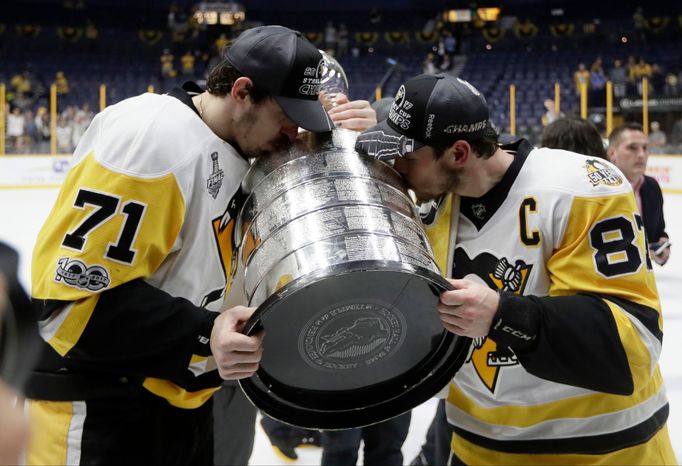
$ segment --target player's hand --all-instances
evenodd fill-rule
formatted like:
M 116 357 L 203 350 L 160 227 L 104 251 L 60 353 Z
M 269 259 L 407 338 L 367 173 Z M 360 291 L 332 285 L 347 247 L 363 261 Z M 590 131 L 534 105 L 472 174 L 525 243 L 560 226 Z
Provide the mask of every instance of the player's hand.
M 658 264 L 662 266 L 668 261 L 670 254 L 670 247 L 664 248 L 660 254 L 655 254 L 655 250 L 661 245 L 670 240 L 666 237 L 661 237 L 655 247 L 650 249 L 650 257 Z
M 442 323 L 447 330 L 458 335 L 475 338 L 487 336 L 498 308 L 499 302 L 499 295 L 495 290 L 466 279 L 456 280 L 447 280 L 454 286 L 454 290 L 446 291 L 441 294 L 438 309 Z
M 349 101 L 347 96 L 343 94 L 338 94 L 336 101 L 336 106 L 332 107 L 328 112 L 332 120 L 338 128 L 343 128 L 358 131 L 364 131 L 376 125 L 377 124 L 376 113 L 367 100 L 359 100 Z
M 210 346 L 221 377 L 226 380 L 234 380 L 252 376 L 257 370 L 262 356 L 264 331 L 251 336 L 246 335 L 241 333 L 241 329 L 256 309 L 251 307 L 237 306 L 223 311 L 214 322 L 210 340 Z

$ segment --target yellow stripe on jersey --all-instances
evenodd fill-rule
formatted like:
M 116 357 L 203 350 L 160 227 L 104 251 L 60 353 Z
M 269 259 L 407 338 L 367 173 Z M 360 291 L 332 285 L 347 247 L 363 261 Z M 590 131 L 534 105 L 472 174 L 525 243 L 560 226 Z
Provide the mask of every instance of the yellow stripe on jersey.
M 530 427 L 545 421 L 559 419 L 582 419 L 626 410 L 635 407 L 655 395 L 663 387 L 663 379 L 657 366 L 653 375 L 648 378 L 649 383 L 631 396 L 622 396 L 597 392 L 586 395 L 578 396 L 542 404 L 514 405 L 509 405 L 487 408 L 476 403 L 473 398 L 469 397 L 454 383 L 450 384 L 447 402 L 483 422 L 500 426 L 506 426 L 522 428 Z
M 143 383 L 143 387 L 152 393 L 165 399 L 172 405 L 179 408 L 188 409 L 194 409 L 203 405 L 220 387 L 214 387 L 191 392 L 185 390 L 169 381 L 157 378 L 147 377 Z
M 430 225 L 425 225 L 425 231 L 433 251 L 433 255 L 436 262 L 439 267 L 442 274 L 450 274 L 447 269 L 448 255 L 448 251 L 451 234 L 450 228 L 451 224 L 452 207 L 453 201 L 453 194 L 448 194 L 440 207 L 437 211 L 435 221 Z
M 206 356 L 201 356 L 193 354 L 191 357 L 190 364 L 194 364 L 203 362 L 207 360 L 209 358 Z
M 659 325 L 661 327 L 660 306 L 653 272 L 647 268 L 645 238 L 644 230 L 638 226 L 633 212 L 638 212 L 632 192 L 606 197 L 574 197 L 562 242 L 547 263 L 551 281 L 549 295 L 553 296 L 574 295 L 576 290 L 604 295 L 611 295 L 650 307 L 659 312 Z M 618 267 L 625 257 L 632 267 Z M 593 273 L 576 273 L 576 271 L 596 271 Z M 620 231 L 620 236 L 614 234 Z
M 73 305 L 60 311 L 69 313 L 54 334 L 47 342 L 51 346 L 63 357 L 75 346 L 83 332 L 88 322 L 99 299 L 99 294 L 73 303 Z
M 32 294 L 34 298 L 75 301 L 103 289 L 109 289 L 134 279 L 150 277 L 166 257 L 176 241 L 183 223 L 185 209 L 184 198 L 173 174 L 150 178 L 142 178 L 114 171 L 99 163 L 91 152 L 69 172 L 55 204 L 39 234 L 33 254 L 32 275 Z M 82 271 L 102 267 L 110 281 L 101 289 L 82 286 L 77 277 L 88 278 Z M 80 267 L 71 283 L 59 276 L 60 260 L 67 270 L 70 263 Z M 130 257 L 124 260 L 111 252 L 114 246 L 121 246 Z M 100 201 L 83 201 L 83 194 L 107 201 L 106 208 L 96 204 Z M 66 241 L 67 235 L 77 242 L 76 247 Z M 125 230 L 132 238 L 122 235 Z M 131 245 L 125 243 L 132 239 Z
M 649 465 L 677 465 L 676 459 L 670 443 L 667 426 L 663 426 L 651 439 L 644 443 L 609 453 L 592 455 L 578 454 L 519 454 L 494 451 L 481 447 L 466 440 L 456 434 L 452 436 L 451 447 L 457 457 L 466 464 L 496 464 L 512 466 L 539 465 L 632 465 L 636 464 Z
M 73 402 L 62 402 L 35 400 L 28 400 L 28 416 L 31 427 L 31 435 L 27 449 L 26 460 L 26 465 L 67 465 L 68 434 L 73 414 Z

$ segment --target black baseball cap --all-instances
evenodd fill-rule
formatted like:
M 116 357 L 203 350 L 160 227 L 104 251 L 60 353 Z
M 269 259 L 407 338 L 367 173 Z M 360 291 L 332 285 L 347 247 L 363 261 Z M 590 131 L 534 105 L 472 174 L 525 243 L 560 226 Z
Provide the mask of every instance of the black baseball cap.
M 269 92 L 281 107 L 288 117 L 301 127 L 312 132 L 326 132 L 334 129 L 334 124 L 318 99 L 323 62 L 323 58 L 319 50 L 300 33 L 282 26 L 271 25 L 252 28 L 241 33 L 230 46 L 226 54 L 226 60 L 240 73 L 252 79 L 255 85 Z
M 400 86 L 392 103 L 387 119 L 358 136 L 355 148 L 360 152 L 385 160 L 400 157 L 425 145 L 450 144 L 459 139 L 477 137 L 489 126 L 489 110 L 484 97 L 474 86 L 462 79 L 451 75 L 443 74 L 430 75 L 424 74 L 410 79 Z

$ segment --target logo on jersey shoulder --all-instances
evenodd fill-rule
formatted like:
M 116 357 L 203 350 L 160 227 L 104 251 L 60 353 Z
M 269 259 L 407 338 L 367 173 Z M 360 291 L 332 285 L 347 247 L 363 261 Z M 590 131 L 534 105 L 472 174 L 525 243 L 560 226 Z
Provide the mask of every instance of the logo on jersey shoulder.
M 214 152 L 210 155 L 212 162 L 212 174 L 208 177 L 206 185 L 208 192 L 215 200 L 222 185 L 224 177 L 224 171 L 219 167 L 218 156 L 218 152 Z
M 462 248 L 456 248 L 454 261 L 456 271 L 453 275 L 457 278 L 463 278 L 475 275 L 493 289 L 512 292 L 518 295 L 522 295 L 527 283 L 533 266 L 520 259 L 513 261 L 504 257 L 498 258 L 489 253 L 482 253 L 471 259 Z M 508 347 L 500 347 L 492 340 L 486 337 L 475 338 L 467 362 L 472 364 L 481 382 L 494 394 L 501 368 L 519 365 L 517 358 Z
M 590 182 L 594 187 L 601 184 L 609 186 L 620 186 L 623 182 L 622 177 L 612 168 L 605 164 L 602 160 L 596 159 L 588 159 L 584 167 L 587 171 L 587 175 Z
M 66 257 L 58 260 L 55 279 L 56 283 L 62 281 L 69 286 L 80 289 L 86 289 L 94 292 L 108 287 L 110 283 L 109 272 L 102 266 L 98 265 L 88 266 L 79 260 Z

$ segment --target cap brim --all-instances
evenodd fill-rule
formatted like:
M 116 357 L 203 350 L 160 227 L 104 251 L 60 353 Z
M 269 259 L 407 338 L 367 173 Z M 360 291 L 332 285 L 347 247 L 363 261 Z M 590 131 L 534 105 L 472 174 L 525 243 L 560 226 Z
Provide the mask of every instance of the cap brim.
M 279 96 L 274 96 L 274 98 L 282 108 L 286 115 L 300 127 L 312 132 L 330 132 L 336 127 L 319 100 L 308 100 Z
M 382 160 L 390 160 L 403 156 L 407 153 L 414 151 L 426 145 L 397 131 L 388 124 L 388 120 L 384 120 L 378 124 L 359 135 L 356 141 L 355 149 L 359 152 L 376 158 Z

